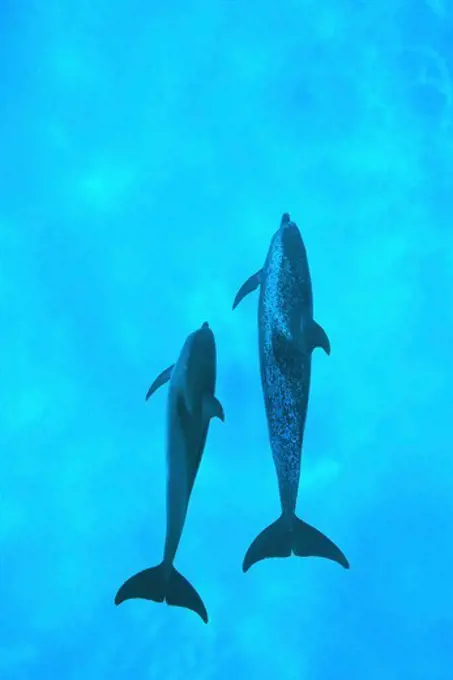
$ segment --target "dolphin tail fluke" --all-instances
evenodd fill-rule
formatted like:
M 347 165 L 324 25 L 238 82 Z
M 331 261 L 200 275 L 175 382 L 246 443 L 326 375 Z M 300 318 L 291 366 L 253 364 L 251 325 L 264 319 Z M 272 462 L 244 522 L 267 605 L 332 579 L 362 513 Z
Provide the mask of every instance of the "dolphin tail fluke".
M 336 562 L 345 568 L 349 570 L 349 562 L 339 547 L 334 544 L 330 539 L 318 530 L 302 520 L 294 516 L 293 530 L 292 535 L 292 549 L 295 555 L 300 557 L 309 556 L 316 556 L 325 558 Z
M 289 557 L 291 554 L 291 531 L 282 515 L 277 521 L 270 525 L 256 537 L 247 552 L 243 562 L 243 571 L 247 572 L 250 567 L 257 562 L 267 558 L 276 557 Z
M 172 567 L 169 575 L 163 564 L 156 567 L 146 569 L 134 575 L 122 585 L 115 597 L 115 604 L 118 605 L 129 599 L 144 599 L 156 602 L 165 602 L 169 605 L 182 607 L 193 611 L 199 615 L 206 624 L 209 620 L 204 603 L 198 593 L 185 577 Z
M 282 515 L 278 520 L 266 528 L 252 543 L 244 559 L 243 568 L 244 573 L 255 563 L 264 559 L 274 557 L 288 557 L 293 553 L 298 556 L 317 556 L 327 558 L 340 564 L 345 568 L 349 568 L 349 563 L 342 551 L 329 539 L 315 528 L 294 516 L 290 519 Z

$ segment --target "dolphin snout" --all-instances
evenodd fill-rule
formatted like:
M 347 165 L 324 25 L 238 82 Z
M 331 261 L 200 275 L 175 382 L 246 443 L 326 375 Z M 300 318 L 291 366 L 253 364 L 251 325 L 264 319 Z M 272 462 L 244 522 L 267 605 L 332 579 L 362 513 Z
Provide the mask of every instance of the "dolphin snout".
M 282 227 L 290 222 L 290 214 L 286 212 L 282 215 L 281 222 Z
M 297 225 L 291 220 L 290 215 L 289 213 L 285 213 L 282 215 L 280 228 L 283 230 L 297 228 Z

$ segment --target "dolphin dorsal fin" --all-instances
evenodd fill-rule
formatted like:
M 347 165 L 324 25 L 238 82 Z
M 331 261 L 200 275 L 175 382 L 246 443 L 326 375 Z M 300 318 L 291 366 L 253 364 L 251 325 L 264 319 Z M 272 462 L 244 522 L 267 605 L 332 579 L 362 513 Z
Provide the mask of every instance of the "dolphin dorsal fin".
M 325 331 L 314 319 L 310 328 L 310 349 L 313 350 L 319 347 L 325 351 L 327 355 L 330 355 L 331 349 L 330 341 Z
M 206 394 L 203 398 L 203 414 L 207 421 L 215 417 L 219 418 L 223 423 L 225 419 L 224 411 L 222 406 L 220 402 L 215 396 L 210 394 Z

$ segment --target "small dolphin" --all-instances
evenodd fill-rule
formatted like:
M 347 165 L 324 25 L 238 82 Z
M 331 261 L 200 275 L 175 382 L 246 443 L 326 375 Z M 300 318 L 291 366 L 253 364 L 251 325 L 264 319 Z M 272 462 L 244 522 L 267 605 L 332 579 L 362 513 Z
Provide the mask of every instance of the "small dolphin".
M 243 561 L 243 572 L 247 571 L 254 563 L 269 557 L 288 557 L 293 553 L 298 556 L 322 556 L 349 568 L 349 563 L 339 548 L 318 530 L 296 517 L 295 512 L 300 476 L 301 453 L 309 395 L 312 350 L 319 346 L 330 355 L 330 342 L 324 330 L 313 320 L 313 303 L 311 279 L 305 247 L 297 225 L 290 220 L 289 213 L 282 215 L 280 227 L 272 239 L 264 267 L 246 281 L 237 294 L 233 306 L 234 310 L 245 296 L 260 287 L 258 319 L 260 370 L 271 447 L 278 480 L 282 512 L 278 520 L 265 529 L 252 543 Z
M 190 583 L 174 568 L 173 564 L 182 533 L 191 494 L 203 453 L 211 417 L 217 417 L 224 421 L 224 410 L 214 395 L 216 379 L 216 348 L 214 335 L 206 321 L 202 327 L 188 336 L 177 362 L 161 373 L 148 390 L 146 400 L 161 386 L 169 380 L 167 439 L 167 526 L 163 560 L 158 566 L 144 570 L 133 576 L 122 585 L 114 599 L 117 605 L 128 599 L 141 598 L 194 610 L 207 624 L 208 616 L 202 599 Z

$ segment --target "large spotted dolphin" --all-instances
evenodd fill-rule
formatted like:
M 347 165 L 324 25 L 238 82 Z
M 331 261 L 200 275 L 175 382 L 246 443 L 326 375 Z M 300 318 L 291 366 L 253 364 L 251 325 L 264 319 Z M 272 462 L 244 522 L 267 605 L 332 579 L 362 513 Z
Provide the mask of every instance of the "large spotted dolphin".
M 191 494 L 203 453 L 211 418 L 217 417 L 224 421 L 223 408 L 214 395 L 216 379 L 216 347 L 213 333 L 206 321 L 202 327 L 189 335 L 182 349 L 177 363 L 164 370 L 152 384 L 146 396 L 146 400 L 161 386 L 169 381 L 167 429 L 167 528 L 163 559 L 159 565 L 140 572 L 133 576 L 122 585 L 114 599 L 117 605 L 128 599 L 139 598 L 186 608 L 197 612 L 206 624 L 209 617 L 202 599 L 190 583 L 174 568 L 173 564 L 182 533 Z
M 280 228 L 273 236 L 264 267 L 246 281 L 237 294 L 233 306 L 233 310 L 246 295 L 260 287 L 258 319 L 260 372 L 271 447 L 278 480 L 282 513 L 279 519 L 259 534 L 250 547 L 243 562 L 244 573 L 256 562 L 268 557 L 288 557 L 293 553 L 298 556 L 320 556 L 336 561 L 347 569 L 350 565 L 341 550 L 329 539 L 316 529 L 298 518 L 295 513 L 300 476 L 301 453 L 309 396 L 312 351 L 319 346 L 330 355 L 330 342 L 324 330 L 314 321 L 312 287 L 306 251 L 299 229 L 288 214 L 282 216 Z

